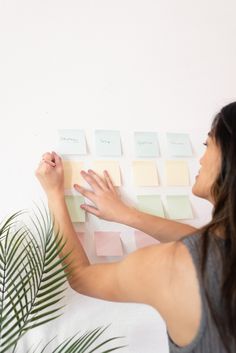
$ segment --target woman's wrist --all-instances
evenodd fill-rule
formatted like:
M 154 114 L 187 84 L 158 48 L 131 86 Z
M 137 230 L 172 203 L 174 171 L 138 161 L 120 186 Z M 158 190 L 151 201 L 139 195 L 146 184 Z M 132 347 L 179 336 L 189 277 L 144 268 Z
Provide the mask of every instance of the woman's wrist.
M 64 190 L 60 191 L 56 190 L 51 190 L 53 191 L 48 191 L 47 194 L 48 201 L 49 203 L 54 202 L 61 202 L 65 200 Z
M 131 227 L 134 227 L 134 229 L 139 222 L 140 216 L 140 211 L 135 208 L 130 206 L 126 206 L 126 207 L 124 210 L 122 218 L 120 222 L 118 223 L 121 223 Z

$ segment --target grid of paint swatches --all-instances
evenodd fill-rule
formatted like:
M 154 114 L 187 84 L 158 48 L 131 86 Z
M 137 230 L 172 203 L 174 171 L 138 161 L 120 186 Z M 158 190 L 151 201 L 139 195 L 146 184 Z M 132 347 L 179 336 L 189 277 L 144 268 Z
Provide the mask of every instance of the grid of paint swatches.
M 60 130 L 58 131 L 59 137 L 59 152 L 63 155 L 86 155 L 87 151 L 86 140 L 84 131 L 80 130 L 77 130 L 68 129 L 64 130 Z
M 188 196 L 186 195 L 167 195 L 166 197 L 168 214 L 170 219 L 178 220 L 183 219 L 193 219 L 193 213 L 191 204 Z
M 73 185 L 77 183 L 78 185 L 84 184 L 84 180 L 81 175 L 81 171 L 83 168 L 83 164 L 82 162 L 70 161 L 65 161 L 64 159 L 63 163 L 64 173 L 64 188 L 67 189 L 73 189 Z
M 94 161 L 93 164 L 93 170 L 99 175 L 103 178 L 104 176 L 104 172 L 105 170 L 108 172 L 111 179 L 115 187 L 116 186 L 121 186 L 121 177 L 119 163 L 116 161 L 112 161 L 108 160 L 106 161 L 102 161 L 98 160 L 100 161 Z
M 155 158 L 159 156 L 159 145 L 157 133 L 153 132 L 136 132 L 134 133 L 135 145 L 135 153 L 137 158 L 144 157 L 151 158 Z
M 120 133 L 119 131 L 103 130 L 96 130 L 95 132 L 95 136 L 96 152 L 98 156 L 103 157 L 120 157 L 122 153 L 121 148 Z
M 165 161 L 166 175 L 166 182 L 168 186 L 189 186 L 190 182 L 189 177 L 189 171 L 187 162 L 185 161 L 172 160 L 170 161 Z
M 153 161 L 133 161 L 133 173 L 135 186 L 158 186 L 159 184 L 157 169 L 156 163 Z
M 66 195 L 65 198 L 66 203 L 69 214 L 72 222 L 74 223 L 81 222 L 85 222 L 85 212 L 80 206 L 85 203 L 84 197 L 80 196 Z
M 121 241 L 120 236 L 120 232 L 119 232 L 98 231 L 94 233 L 95 243 L 96 255 L 99 256 L 122 256 L 123 254 L 123 250 Z
M 167 138 L 169 155 L 173 157 L 190 157 L 193 155 L 192 148 L 189 136 L 188 134 L 174 133 L 167 133 Z
M 136 230 L 134 231 L 135 241 L 137 249 L 142 248 L 148 246 L 155 245 L 159 244 L 159 241 L 143 232 Z
M 153 215 L 161 217 L 165 217 L 163 206 L 160 195 L 138 195 L 137 197 L 138 203 L 138 207 L 140 211 Z

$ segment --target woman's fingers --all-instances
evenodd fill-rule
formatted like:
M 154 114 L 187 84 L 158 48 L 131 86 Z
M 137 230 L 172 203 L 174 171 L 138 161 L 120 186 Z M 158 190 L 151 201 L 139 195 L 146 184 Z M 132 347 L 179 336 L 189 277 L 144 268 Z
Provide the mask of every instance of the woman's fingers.
M 101 190 L 101 186 L 99 185 L 97 181 L 92 174 L 90 174 L 84 171 L 81 171 L 81 174 L 82 176 L 85 180 L 92 188 L 95 192 L 97 192 Z
M 55 161 L 56 165 L 60 164 L 62 160 L 61 159 L 61 158 L 57 153 L 53 151 L 52 154 L 53 160 Z
M 105 169 L 104 174 L 105 180 L 107 185 L 109 189 L 115 192 L 116 191 L 111 179 L 109 174 Z
M 77 191 L 85 197 L 89 199 L 90 201 L 95 202 L 95 200 L 96 196 L 95 196 L 94 192 L 93 192 L 82 187 L 77 184 L 75 184 L 74 187 L 76 191 Z
M 104 181 L 97 173 L 90 169 L 88 170 L 88 174 L 92 176 L 96 181 L 97 183 L 101 188 L 101 189 L 105 190 L 103 189 L 107 189 L 106 183 Z
M 49 160 L 43 160 L 43 162 L 53 167 L 57 166 L 56 165 L 56 163 Z
M 42 161 L 52 166 L 53 167 L 55 167 L 56 166 L 55 159 L 53 155 L 53 153 L 52 153 L 47 152 L 43 154 L 42 157 Z
M 53 153 L 47 152 L 43 154 L 42 157 L 43 160 L 52 160 L 53 159 L 52 154 Z
M 100 213 L 98 209 L 93 206 L 85 204 L 82 204 L 80 207 L 87 212 L 92 214 L 98 217 L 100 217 Z
M 57 152 L 53 152 L 51 153 L 47 152 L 42 155 L 42 159 L 39 165 L 39 167 L 41 167 L 46 164 L 52 167 L 55 167 L 61 164 L 61 158 L 60 156 L 55 153 Z

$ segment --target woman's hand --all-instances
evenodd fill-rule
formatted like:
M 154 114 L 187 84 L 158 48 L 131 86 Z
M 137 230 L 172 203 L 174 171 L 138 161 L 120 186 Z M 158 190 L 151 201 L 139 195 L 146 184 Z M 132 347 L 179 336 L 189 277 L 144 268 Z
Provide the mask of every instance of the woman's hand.
M 47 152 L 42 156 L 42 160 L 39 165 L 35 173 L 36 176 L 40 182 L 47 196 L 51 196 L 62 195 L 64 198 L 64 175 L 62 162 L 60 157 L 54 152 L 51 153 Z
M 81 208 L 90 213 L 98 217 L 108 221 L 112 221 L 120 223 L 124 223 L 131 208 L 124 203 L 120 198 L 115 187 L 114 186 L 107 171 L 104 171 L 104 179 L 99 176 L 98 174 L 91 170 L 87 171 L 89 172 L 82 171 L 81 174 L 88 184 L 91 186 L 92 190 L 87 190 L 77 184 L 74 185 L 74 188 L 85 197 L 87 198 L 95 204 L 95 207 L 90 205 L 85 204 L 81 205 Z

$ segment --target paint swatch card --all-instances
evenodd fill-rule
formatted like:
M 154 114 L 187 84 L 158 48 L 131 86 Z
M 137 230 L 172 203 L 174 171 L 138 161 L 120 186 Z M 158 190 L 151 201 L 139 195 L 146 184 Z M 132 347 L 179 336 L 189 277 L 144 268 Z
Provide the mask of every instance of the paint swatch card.
M 157 133 L 153 132 L 136 132 L 134 133 L 135 143 L 135 153 L 137 158 L 143 157 L 154 158 L 159 156 L 159 146 Z
M 76 183 L 80 185 L 84 184 L 84 180 L 81 175 L 80 173 L 83 168 L 83 164 L 82 162 L 70 161 L 63 161 L 64 175 L 64 188 L 67 189 L 73 189 L 73 185 Z
M 159 244 L 159 241 L 143 232 L 136 230 L 135 229 L 134 233 L 136 245 L 137 249 L 142 248 L 148 246 L 155 245 Z
M 121 177 L 119 163 L 116 161 L 112 161 L 108 160 L 110 161 L 94 161 L 93 164 L 93 170 L 103 178 L 104 176 L 104 171 L 106 170 L 109 174 L 114 186 L 121 186 Z
M 58 131 L 59 135 L 59 152 L 63 155 L 86 155 L 87 153 L 86 140 L 84 131 L 80 130 L 77 130 L 68 129 L 64 130 L 60 130 Z
M 138 195 L 137 197 L 138 203 L 138 207 L 140 211 L 154 215 L 161 217 L 165 217 L 163 206 L 161 199 L 162 198 L 158 195 Z
M 97 256 L 122 256 L 123 254 L 123 250 L 121 241 L 120 236 L 120 232 L 106 232 L 98 231 L 94 233 L 95 239 L 95 244 L 96 252 Z
M 158 186 L 159 184 L 157 169 L 156 164 L 154 161 L 133 161 L 133 170 L 134 182 L 136 186 Z
M 82 196 L 78 196 L 66 195 L 65 198 L 66 203 L 69 214 L 72 222 L 74 223 L 81 222 L 85 222 L 85 211 L 79 207 L 83 204 L 86 202 Z
M 192 148 L 189 136 L 188 134 L 174 133 L 167 133 L 168 150 L 170 155 L 170 156 L 177 157 L 189 157 L 193 156 Z
M 104 130 L 96 130 L 95 132 L 95 136 L 96 152 L 98 156 L 105 157 L 120 157 L 122 153 L 121 148 L 120 132 L 118 131 Z
M 176 220 L 185 219 L 193 219 L 193 213 L 191 204 L 188 196 L 186 195 L 168 195 L 167 197 L 166 195 L 168 214 L 170 219 Z
M 167 161 L 165 162 L 166 172 L 166 182 L 168 186 L 189 186 L 190 182 L 189 177 L 189 172 L 188 165 L 186 161 L 181 161 L 173 160 L 171 161 Z

